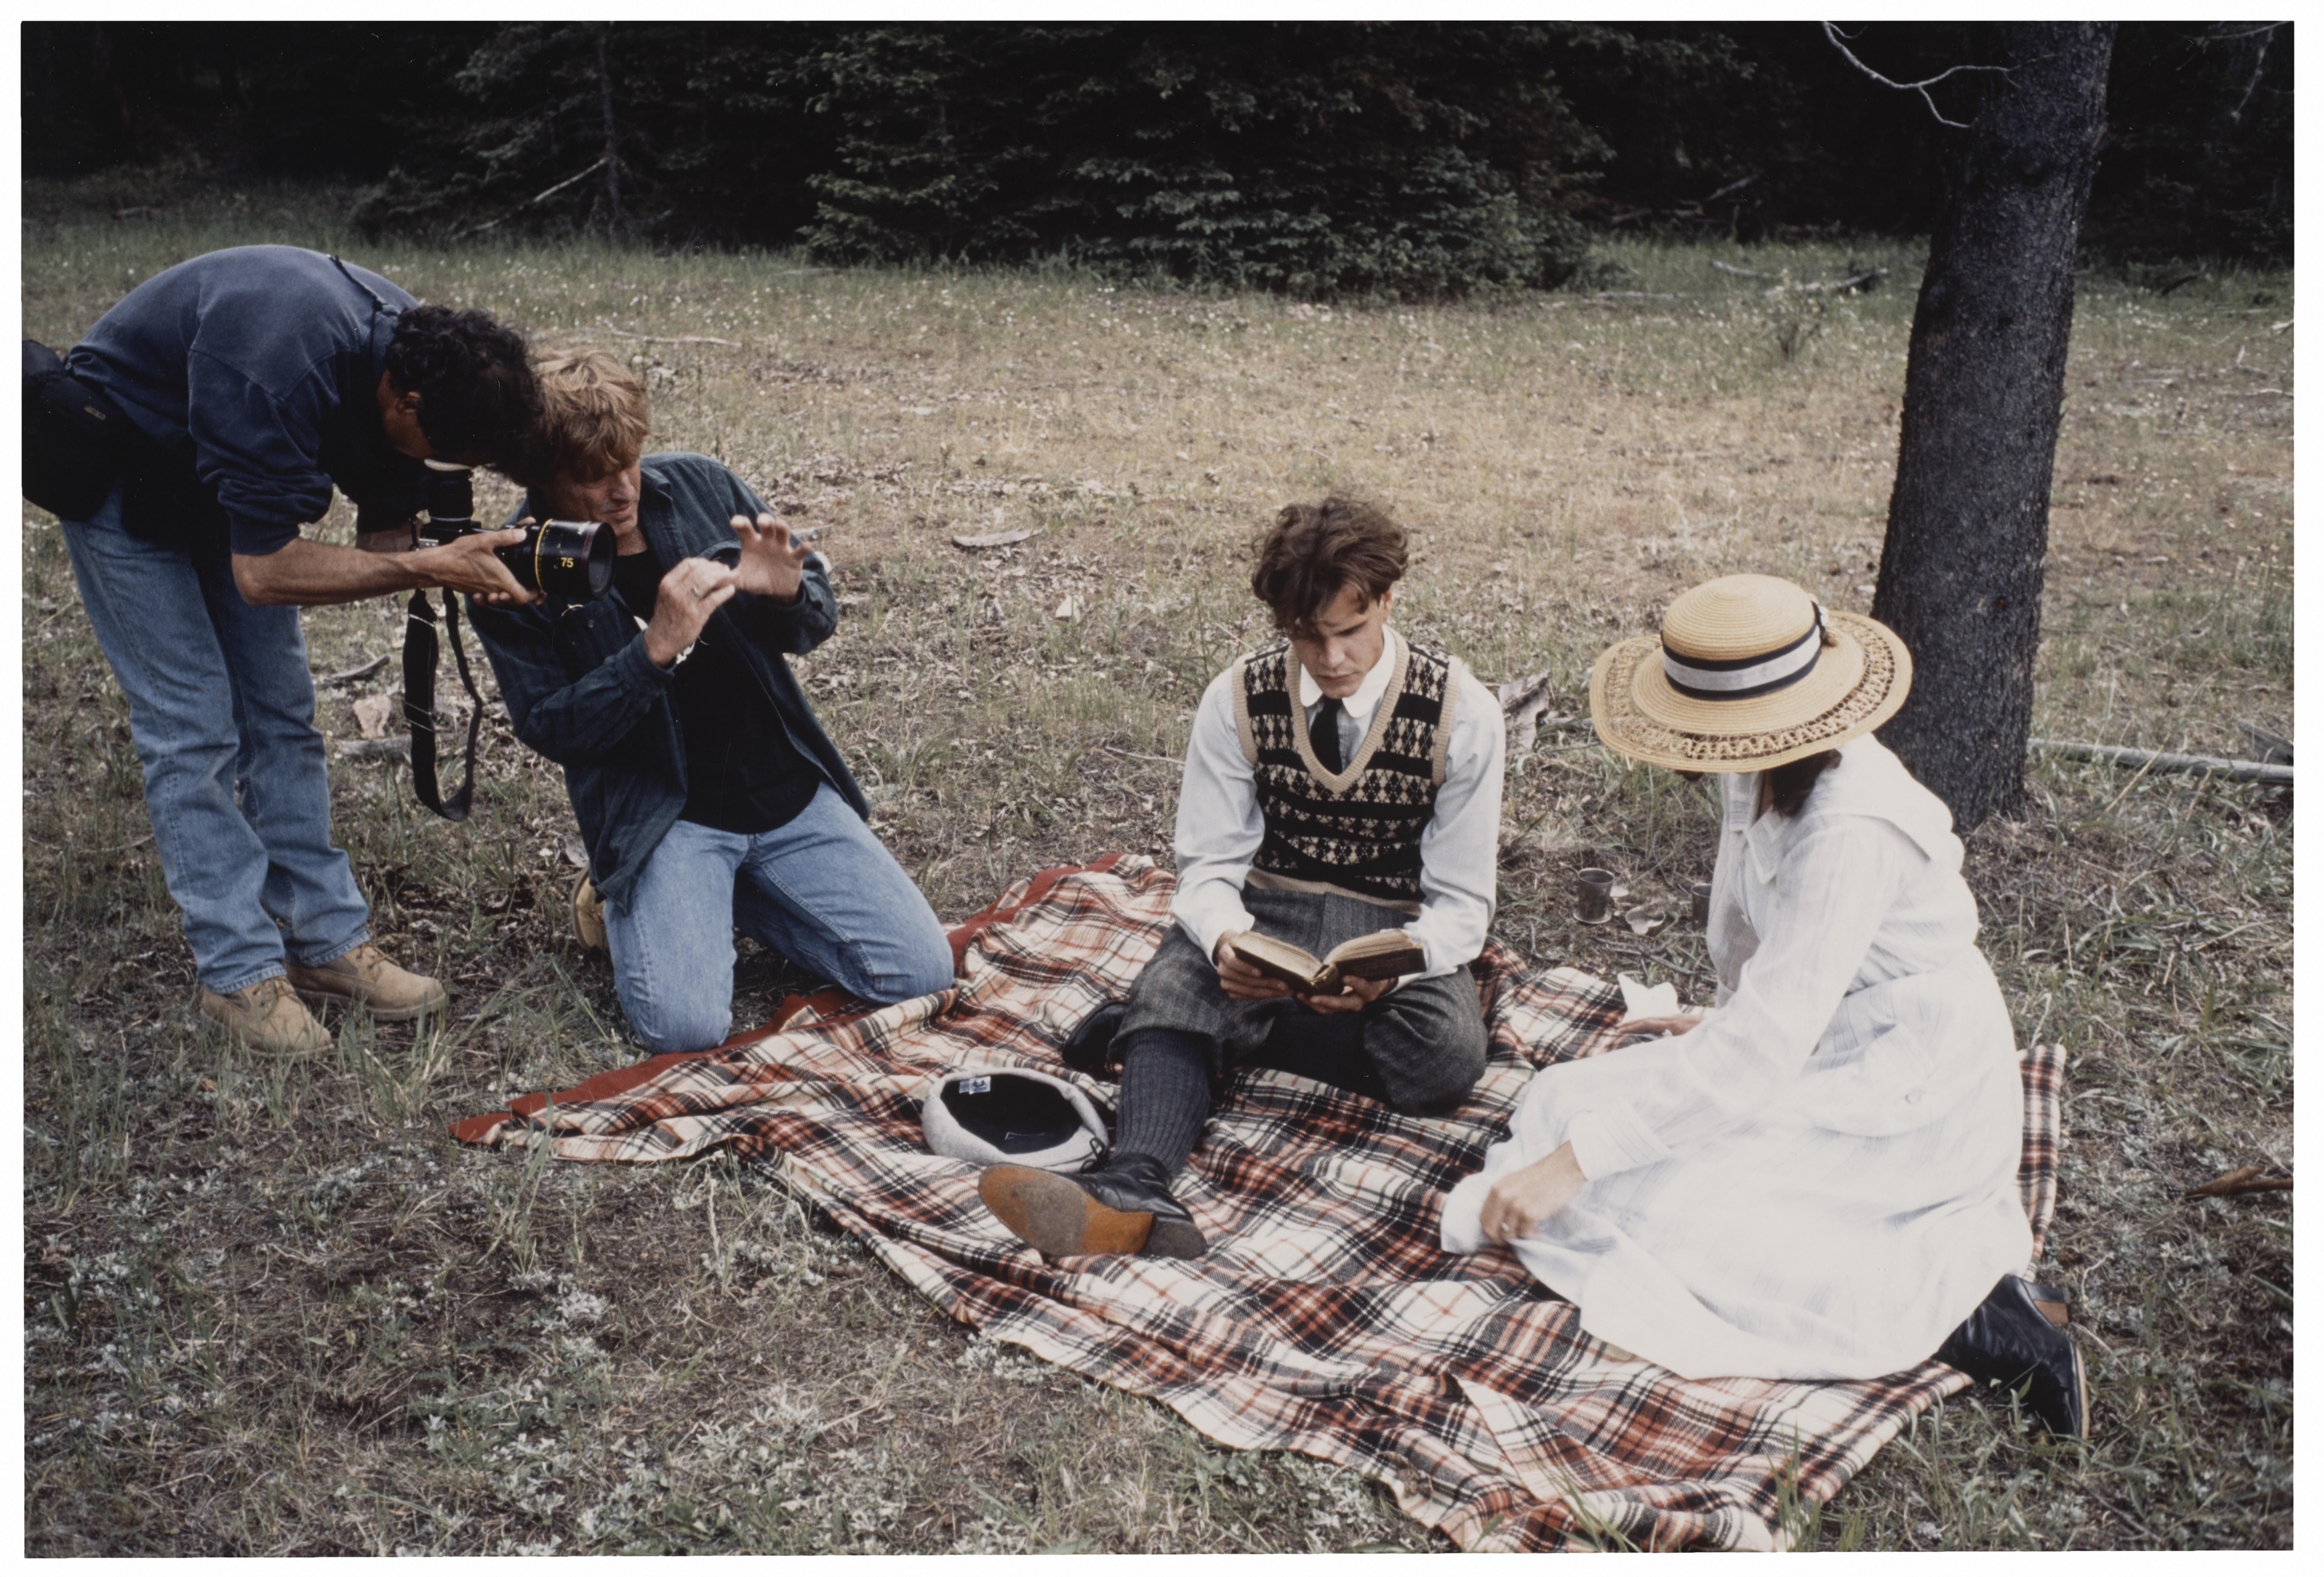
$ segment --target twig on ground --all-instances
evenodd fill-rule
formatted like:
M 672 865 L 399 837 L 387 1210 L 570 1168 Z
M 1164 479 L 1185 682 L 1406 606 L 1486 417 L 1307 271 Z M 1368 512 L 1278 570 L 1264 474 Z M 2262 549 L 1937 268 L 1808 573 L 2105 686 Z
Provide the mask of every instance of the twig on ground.
M 333 687 L 355 682 L 370 677 L 381 671 L 390 661 L 392 654 L 383 652 L 367 661 L 347 669 L 321 678 L 316 681 L 321 687 Z
M 619 337 L 649 343 L 694 344 L 709 344 L 733 348 L 740 348 L 739 342 L 710 336 L 657 336 L 621 330 L 608 319 L 604 322 L 604 330 Z
M 2247 1165 L 2232 1169 L 2202 1185 L 2185 1191 L 2184 1197 L 2189 1199 L 2221 1197 L 2264 1192 L 2290 1191 L 2293 1183 L 2290 1177 L 2273 1178 L 2261 1176 L 2262 1167 Z
M 1110 745 L 1102 747 L 1110 753 L 1131 759 L 1154 762 L 1169 766 L 1181 767 L 1185 764 L 1182 761 L 1134 752 Z
M 2168 771 L 2206 771 L 2237 779 L 2292 787 L 2294 769 L 2290 765 L 2198 755 L 2155 752 L 2085 742 L 2033 739 L 2028 741 L 2029 748 L 2043 750 L 2078 759 L 2097 760 Z

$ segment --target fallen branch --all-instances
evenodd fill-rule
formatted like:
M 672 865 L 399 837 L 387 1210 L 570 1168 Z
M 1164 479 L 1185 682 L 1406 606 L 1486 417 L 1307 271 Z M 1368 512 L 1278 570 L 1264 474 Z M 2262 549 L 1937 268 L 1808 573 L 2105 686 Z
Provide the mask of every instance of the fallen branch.
M 1806 294 L 1835 291 L 1845 292 L 1867 289 L 1885 277 L 1887 270 L 1874 267 L 1841 279 L 1796 284 L 1778 283 L 1764 292 L 1771 296 L 1786 291 Z M 1714 260 L 1710 263 L 1711 270 L 1738 278 L 1765 280 L 1776 277 L 1761 271 L 1755 271 Z
M 622 330 L 613 325 L 610 320 L 605 320 L 604 325 L 607 332 L 622 338 L 649 343 L 709 344 L 733 348 L 740 348 L 739 342 L 709 336 L 689 336 L 662 337 Z
M 1040 529 L 1020 529 L 978 535 L 953 535 L 950 540 L 955 547 L 971 550 L 1009 547 L 1029 540 L 1040 534 Z
M 1867 289 L 1886 276 L 1886 270 L 1875 268 L 1844 279 L 1821 281 L 1812 281 L 1794 286 L 1778 286 L 1775 290 L 1789 290 L 1798 293 L 1848 292 Z
M 2292 765 L 2107 746 L 2094 743 L 2032 739 L 2028 746 L 2078 759 L 2095 760 L 2165 771 L 2204 772 L 2236 779 L 2290 787 L 2294 783 Z
M 2190 1199 L 2227 1196 L 2263 1192 L 2290 1191 L 2293 1184 L 2291 1177 L 2265 1177 L 2261 1175 L 2263 1168 L 2257 1166 L 2244 1166 L 2222 1174 L 2207 1183 L 2185 1191 L 2184 1197 Z
M 2293 742 L 2289 738 L 2253 722 L 2245 719 L 2237 724 L 2248 748 L 2258 760 L 2270 764 L 2292 765 L 2293 759 Z
M 372 659 L 351 669 L 319 678 L 316 683 L 324 687 L 333 687 L 359 681 L 380 672 L 390 662 L 391 653 L 382 653 Z

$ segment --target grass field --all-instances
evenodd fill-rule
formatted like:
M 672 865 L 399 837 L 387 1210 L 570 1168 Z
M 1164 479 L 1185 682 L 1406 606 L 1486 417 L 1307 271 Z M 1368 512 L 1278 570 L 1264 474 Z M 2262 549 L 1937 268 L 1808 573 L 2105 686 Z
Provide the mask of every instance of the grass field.
M 397 766 L 334 757 L 337 823 L 390 951 L 447 981 L 456 1012 L 438 1034 L 339 1021 L 335 1053 L 311 1066 L 257 1060 L 196 1025 L 190 965 L 152 851 L 124 706 L 80 611 L 58 526 L 27 507 L 23 544 L 25 1487 L 28 1554 L 1443 1548 L 1365 1480 L 1301 1458 L 1224 1452 L 1161 1409 L 969 1337 L 803 1208 L 725 1158 L 647 1171 L 561 1166 L 455 1147 L 444 1123 L 628 1060 L 607 966 L 569 936 L 569 814 L 555 771 L 492 731 L 476 818 L 456 828 L 418 810 Z M 63 346 L 137 280 L 201 249 L 265 239 L 343 249 L 429 299 L 490 308 L 550 346 L 595 342 L 634 357 L 653 391 L 657 445 L 720 456 L 797 520 L 826 526 L 844 622 L 799 671 L 876 804 L 877 827 L 949 918 L 1038 867 L 1123 847 L 1167 858 L 1178 757 L 1201 687 L 1265 628 L 1243 585 L 1250 532 L 1286 500 L 1362 490 L 1413 526 L 1420 550 L 1397 622 L 1462 655 L 1489 682 L 1550 669 L 1559 715 L 1581 713 L 1588 660 L 1698 577 L 1748 567 L 1797 577 L 1838 607 L 1868 608 L 1889 487 L 1917 257 L 1898 244 L 1617 249 L 1615 290 L 1447 308 L 1326 309 L 1273 299 L 1114 290 L 1079 277 L 823 270 L 795 257 L 494 245 L 451 253 L 361 244 L 313 193 L 172 196 L 130 182 L 26 191 L 23 332 Z M 2292 1529 L 2292 1226 L 2288 1192 L 2189 1204 L 2181 1191 L 2236 1164 L 2291 1165 L 2292 814 L 2287 792 L 2036 757 L 2029 816 L 1969 839 L 1986 941 L 2024 1035 L 2070 1052 L 2061 1201 L 2047 1269 L 2072 1289 L 2097 1398 L 2093 1440 L 2061 1447 L 1966 1397 L 1925 1418 L 1801 1531 L 1811 1543 L 1907 1548 L 2288 1546 Z M 2290 280 L 2227 270 L 2163 296 L 2099 274 L 2082 281 L 2058 472 L 2035 734 L 2242 755 L 2239 719 L 2289 732 L 2293 701 Z M 1554 731 L 1509 779 L 1498 936 L 1530 957 L 1708 984 L 1697 935 L 1609 936 L 1565 919 L 1571 870 L 1604 862 L 1646 888 L 1708 877 L 1712 824 L 1700 792 Z M 401 615 L 386 600 L 308 615 L 313 669 L 330 676 L 392 650 Z M 1890 271 L 1874 292 L 1803 306 L 1711 261 L 1809 281 L 1866 260 Z M 736 1022 L 753 1022 L 787 984 L 778 960 L 745 953 Z M 341 741 L 392 671 L 323 693 L 321 726 Z M 1021 547 L 970 555 L 950 534 L 1038 528 Z

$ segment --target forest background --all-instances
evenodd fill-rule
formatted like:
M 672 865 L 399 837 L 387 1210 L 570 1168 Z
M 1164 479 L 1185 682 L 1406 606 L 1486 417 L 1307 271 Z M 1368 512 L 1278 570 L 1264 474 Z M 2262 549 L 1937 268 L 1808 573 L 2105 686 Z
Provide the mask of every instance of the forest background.
M 1189 707 L 1222 663 L 1265 635 L 1242 584 L 1250 529 L 1285 501 L 1342 486 L 1383 498 L 1416 534 L 1399 622 L 1499 682 L 1547 675 L 1542 736 L 1508 775 L 1496 938 L 1531 961 L 1709 985 L 1700 932 L 1575 925 L 1572 872 L 1599 863 L 1671 897 L 1710 871 L 1712 822 L 1698 793 L 1592 747 L 1578 721 L 1590 658 L 1705 575 L 1766 568 L 1862 612 L 1878 567 L 1915 289 L 1945 177 L 1932 106 L 1866 80 L 1814 27 L 930 28 L 55 23 L 24 30 L 24 332 L 65 346 L 140 279 L 209 247 L 274 240 L 339 250 L 433 300 L 489 309 L 549 347 L 596 344 L 633 360 L 652 390 L 657 444 L 719 455 L 792 518 L 826 528 L 845 616 L 799 674 L 874 801 L 877 829 L 951 918 L 1034 869 L 1121 847 L 1165 860 Z M 32 1554 L 1442 1548 L 1372 1483 L 1301 1457 L 1222 1452 L 1168 1412 L 972 1335 L 917 1299 L 830 1222 L 724 1156 L 669 1169 L 566 1167 L 454 1146 L 445 1123 L 630 1059 L 606 964 L 571 936 L 572 821 L 556 770 L 488 726 L 475 819 L 455 827 L 417 809 L 390 737 L 401 609 L 390 599 L 307 614 L 339 829 L 390 948 L 452 985 L 456 1011 L 423 1033 L 334 1015 L 328 1056 L 270 1064 L 206 1030 L 151 842 L 124 703 L 89 634 L 54 521 L 23 512 L 25 1508 Z M 2024 808 L 1970 835 L 1968 872 L 2019 1034 L 2069 1054 L 2060 1213 L 2043 1270 L 2070 1286 L 2097 1398 L 2093 1440 L 2060 1446 L 1966 1396 L 1926 1415 L 1826 1508 L 1792 1508 L 1802 1543 L 1904 1548 L 2284 1546 L 2292 1540 L 2292 1194 L 2186 1195 L 2219 1172 L 2291 1161 L 2292 811 L 2288 789 L 2035 755 Z M 2084 252 L 2052 506 L 2035 733 L 2238 756 L 2292 718 L 2291 53 L 2288 27 L 2124 23 Z M 1900 81 L 1974 57 L 1971 34 L 1872 24 L 1851 47 Z M 754 1022 L 796 982 L 779 959 L 744 948 L 736 1021 Z
M 226 180 L 297 178 L 365 184 L 355 219 L 373 238 L 446 239 L 494 232 L 595 233 L 664 244 L 807 245 L 819 262 L 1065 263 L 1129 275 L 1331 295 L 1441 296 L 1492 285 L 1553 287 L 1590 279 L 1591 235 L 1660 233 L 1751 241 L 1806 235 L 1926 235 L 1947 195 L 1937 106 L 1962 103 L 1975 78 L 1941 85 L 1929 102 L 1869 79 L 1812 24 L 1385 23 L 796 24 L 684 23 L 90 23 L 28 25 L 23 96 L 26 174 L 65 177 L 122 163 L 193 162 Z M 2124 23 L 2114 45 L 2107 108 L 2110 136 L 2082 234 L 2093 257 L 2149 266 L 2205 257 L 2283 265 L 2292 252 L 2292 56 L 2288 23 Z M 1859 54 L 1900 83 L 1978 58 L 1972 24 L 1877 23 L 1847 31 Z

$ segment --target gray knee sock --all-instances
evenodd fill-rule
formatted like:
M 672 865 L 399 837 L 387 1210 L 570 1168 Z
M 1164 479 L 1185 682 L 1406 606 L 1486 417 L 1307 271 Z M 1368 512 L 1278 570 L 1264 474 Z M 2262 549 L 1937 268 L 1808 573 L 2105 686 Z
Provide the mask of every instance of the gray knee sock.
M 1175 1176 L 1190 1155 L 1210 1108 L 1210 1045 L 1208 1038 L 1183 1031 L 1149 1028 L 1133 1033 L 1123 1044 L 1123 1067 L 1115 1144 L 1117 1152 L 1135 1153 L 1158 1159 Z

